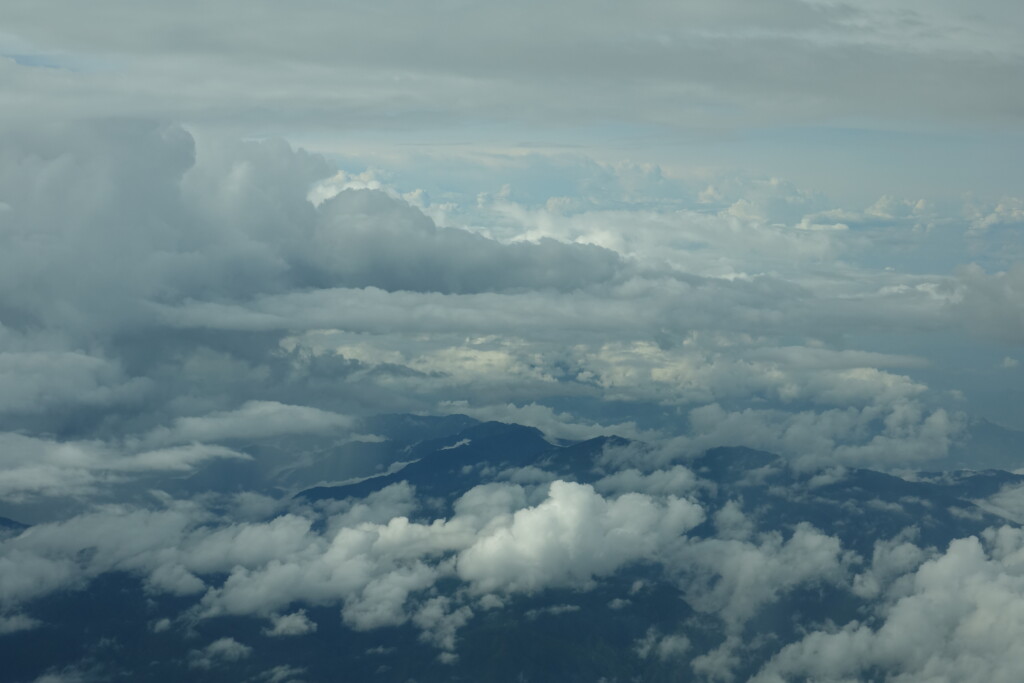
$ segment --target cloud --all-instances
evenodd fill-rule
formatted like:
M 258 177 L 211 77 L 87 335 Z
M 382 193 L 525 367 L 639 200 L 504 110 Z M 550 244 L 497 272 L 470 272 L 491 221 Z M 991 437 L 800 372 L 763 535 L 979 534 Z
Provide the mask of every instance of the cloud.
M 547 437 L 555 439 L 584 440 L 605 435 L 620 435 L 631 438 L 643 438 L 644 434 L 633 422 L 613 424 L 588 423 L 569 413 L 558 413 L 548 406 L 532 403 L 520 406 L 513 404 L 481 406 L 472 406 L 463 401 L 449 401 L 438 406 L 439 412 L 465 414 L 486 421 L 496 421 L 534 426 L 544 432 Z
M 756 681 L 780 681 L 806 675 L 823 681 L 849 680 L 877 667 L 903 680 L 1012 681 L 1022 663 L 1018 644 L 1021 633 L 1020 611 L 1023 585 L 1020 574 L 1021 536 L 1020 529 L 1004 527 L 987 531 L 983 540 L 973 536 L 954 540 L 943 554 L 927 561 L 909 575 L 905 590 L 882 605 L 877 626 L 853 622 L 830 631 L 815 631 L 785 648 L 755 677 Z
M 199 417 L 179 417 L 171 428 L 159 428 L 144 438 L 147 443 L 215 442 L 230 439 L 257 439 L 284 434 L 325 433 L 335 433 L 349 431 L 355 424 L 355 420 L 348 416 L 335 414 L 312 407 L 286 405 L 272 401 L 249 401 L 236 410 L 213 413 Z
M 1024 290 L 1024 266 L 1013 264 L 1008 270 L 989 273 L 976 263 L 961 268 L 958 272 L 958 296 L 951 305 L 960 317 L 976 331 L 987 333 L 1005 342 L 1018 343 L 1024 339 L 1024 318 L 1020 295 Z
M 972 206 L 969 215 L 971 222 L 969 232 L 980 233 L 994 227 L 1008 224 L 1012 225 L 1024 223 L 1024 200 L 1018 197 L 1005 197 L 987 212 L 988 207 Z
M 270 683 L 285 683 L 291 681 L 299 682 L 302 679 L 296 678 L 306 672 L 306 668 L 287 665 L 278 665 L 266 671 L 260 676 L 260 680 L 264 680 Z
M 280 615 L 272 617 L 272 627 L 264 630 L 265 635 L 274 637 L 287 636 L 300 636 L 317 631 L 317 624 L 309 619 L 306 615 L 305 610 L 300 610 L 290 614 Z
M 421 639 L 436 646 L 440 649 L 450 652 L 454 650 L 456 645 L 456 632 L 472 618 L 473 612 L 469 607 L 463 606 L 453 609 L 448 598 L 441 596 L 427 600 L 411 620 L 421 629 Z
M 151 450 L 142 449 L 138 451 L 96 441 L 70 441 L 64 442 L 0 432 L 0 442 L 3 446 L 3 453 L 0 457 L 5 473 L 0 489 L 0 498 L 13 503 L 44 497 L 89 496 L 109 487 L 128 481 L 131 476 L 146 473 L 188 472 L 210 459 L 250 459 L 248 455 L 222 446 L 195 444 Z
M 918 244 L 931 244 L 927 225 L 950 222 L 936 205 L 887 197 L 863 209 L 834 209 L 825 197 L 778 178 L 679 178 L 652 166 L 583 164 L 574 208 L 537 189 L 532 199 L 498 191 L 478 200 L 457 194 L 439 199 L 394 189 L 385 174 L 325 189 L 314 206 L 309 190 L 336 172 L 325 159 L 272 139 L 242 142 L 205 130 L 122 119 L 27 128 L 0 157 L 2 269 L 0 349 L 0 430 L 13 444 L 3 497 L 11 515 L 40 498 L 137 495 L 140 481 L 159 486 L 222 460 L 256 456 L 252 471 L 273 473 L 266 444 L 281 437 L 306 438 L 298 460 L 309 461 L 330 438 L 353 438 L 357 417 L 380 412 L 457 413 L 536 425 L 554 438 L 583 439 L 609 433 L 650 441 L 686 436 L 674 445 L 690 453 L 729 441 L 776 450 L 809 467 L 837 463 L 891 467 L 942 457 L 967 424 L 951 394 L 959 382 L 928 345 L 894 349 L 867 339 L 896 333 L 959 341 L 970 332 L 1007 339 L 1013 269 L 991 275 L 968 268 L 951 277 L 882 270 L 854 262 L 873 241 L 862 232 L 898 226 Z M 844 220 L 854 235 L 811 234 L 795 228 L 803 221 Z M 553 177 L 573 164 L 532 160 Z
M 447 576 L 463 579 L 476 593 L 536 591 L 559 586 L 591 587 L 595 578 L 608 575 L 628 563 L 644 560 L 657 561 L 664 547 L 676 542 L 681 534 L 702 520 L 700 506 L 671 496 L 662 503 L 642 494 L 627 494 L 609 502 L 587 486 L 554 481 L 545 501 L 534 507 L 526 507 L 522 489 L 517 485 L 497 484 L 472 489 L 455 504 L 456 516 L 424 525 L 393 516 L 386 524 L 359 523 L 339 528 L 326 544 L 312 539 L 306 549 L 273 556 L 288 559 L 249 560 L 234 569 L 221 587 L 209 589 L 202 601 L 204 615 L 267 613 L 298 600 L 314 604 L 343 599 L 342 617 L 349 626 L 362 630 L 412 621 L 425 631 L 424 638 L 444 649 L 452 650 L 454 633 L 472 614 L 470 608 L 432 599 L 417 607 L 415 598 Z M 212 536 L 204 543 L 220 547 L 223 543 Z M 191 551 L 190 566 L 196 566 L 195 551 Z
M 626 494 L 609 503 L 588 486 L 557 481 L 551 484 L 548 500 L 538 506 L 517 511 L 508 525 L 500 527 L 479 539 L 459 555 L 458 574 L 479 592 L 532 592 L 552 586 L 587 586 L 597 577 L 610 574 L 626 563 L 655 558 L 662 547 L 671 545 L 681 534 L 703 520 L 703 512 L 698 505 L 683 499 L 671 498 L 661 506 L 644 494 Z
M 915 545 L 913 530 L 877 543 L 867 567 L 835 538 L 802 521 L 789 532 L 758 532 L 737 501 L 711 502 L 718 494 L 678 464 L 663 471 L 620 470 L 592 486 L 564 481 L 528 486 L 496 482 L 472 488 L 456 501 L 449 518 L 407 518 L 418 502 L 408 484 L 396 484 L 363 500 L 323 506 L 319 513 L 306 505 L 266 521 L 231 521 L 221 517 L 225 501 L 166 501 L 162 511 L 110 506 L 66 521 L 38 525 L 0 544 L 0 609 L 5 625 L 23 630 L 35 625 L 31 601 L 60 590 L 82 588 L 101 573 L 124 570 L 142 578 L 147 591 L 191 598 L 193 606 L 182 616 L 192 620 L 234 614 L 266 618 L 265 636 L 302 636 L 318 630 L 304 606 L 340 604 L 343 623 L 359 631 L 411 623 L 423 640 L 453 662 L 458 654 L 458 635 L 482 609 L 504 609 L 509 598 L 563 588 L 586 592 L 632 564 L 658 568 L 692 609 L 720 623 L 726 640 L 691 660 L 693 671 L 727 679 L 740 665 L 741 634 L 763 609 L 798 591 L 830 585 L 866 601 L 864 621 L 813 632 L 782 648 L 761 674 L 763 680 L 785 680 L 797 675 L 854 677 L 872 664 L 911 674 L 928 661 L 935 671 L 957 672 L 996 626 L 980 616 L 997 603 L 1011 630 L 1016 568 L 1024 541 L 1019 530 L 1008 527 L 986 532 L 983 539 L 958 539 L 944 555 Z M 695 647 L 692 637 L 660 627 L 648 631 L 634 646 L 640 657 L 667 662 L 690 656 Z M 227 637 L 189 654 L 192 667 L 215 668 L 250 656 L 250 647 Z M 951 647 L 942 662 L 917 655 L 889 655 L 925 647 L 934 631 L 936 647 Z M 917 645 L 887 648 L 880 641 L 915 634 Z M 687 533 L 708 518 L 714 521 L 715 535 Z M 985 669 L 1000 681 L 998 664 Z M 573 608 L 565 605 L 546 610 L 552 614 Z
M 248 460 L 251 456 L 222 447 L 194 444 L 189 446 L 182 446 L 142 452 L 134 456 L 124 458 L 110 465 L 110 469 L 126 471 L 190 471 L 196 463 L 212 458 L 230 458 Z
M 912 580 L 912 573 L 926 560 L 935 554 L 934 549 L 922 549 L 913 543 L 915 534 L 913 529 L 908 529 L 891 539 L 882 539 L 875 541 L 871 565 L 867 570 L 855 576 L 852 586 L 853 593 L 866 599 L 878 599 L 882 594 L 901 595 L 909 590 L 908 582 Z
M 269 618 L 268 636 L 303 635 L 317 629 L 304 610 L 284 611 L 296 602 L 314 605 L 341 603 L 344 623 L 358 631 L 411 622 L 421 630 L 423 639 L 445 651 L 453 651 L 456 632 L 473 616 L 465 593 L 431 598 L 441 579 L 459 579 L 473 595 L 537 592 L 556 587 L 593 588 L 599 580 L 634 562 L 666 562 L 689 530 L 705 518 L 700 504 L 672 495 L 629 493 L 606 499 L 588 485 L 557 481 L 537 488 L 538 504 L 528 504 L 533 495 L 517 484 L 495 483 L 472 488 L 456 501 L 452 517 L 420 523 L 399 515 L 395 503 L 411 492 L 407 484 L 394 485 L 348 507 L 328 512 L 321 531 L 314 529 L 314 518 L 290 512 L 262 522 L 218 521 L 212 510 L 193 502 L 169 502 L 164 510 L 112 507 L 58 522 L 37 525 L 0 545 L 0 607 L 8 624 L 27 628 L 33 621 L 20 608 L 57 590 L 82 588 L 103 572 L 124 571 L 139 575 L 148 591 L 198 599 L 189 613 L 197 619 L 229 614 Z M 226 645 L 195 652 L 194 666 L 212 667 L 220 656 L 244 651 Z
M 133 379 L 126 377 L 123 369 L 117 362 L 84 353 L 72 351 L 36 351 L 20 349 L 0 353 L 0 373 L 3 389 L 0 393 L 0 413 L 14 414 L 37 413 L 57 409 L 66 409 L 70 406 L 119 404 L 136 399 L 146 392 L 148 382 L 141 378 Z
M 1020 55 L 1011 27 L 1019 25 L 1020 15 L 1002 3 L 990 2 L 969 18 L 944 5 L 924 13 L 911 3 L 869 4 L 852 9 L 836 4 L 787 1 L 769 15 L 740 2 L 691 4 L 681 8 L 643 1 L 637 11 L 612 10 L 596 13 L 577 1 L 558 7 L 532 5 L 524 17 L 498 6 L 474 7 L 453 6 L 431 13 L 411 2 L 396 3 L 394 15 L 406 18 L 401 26 L 366 9 L 348 8 L 341 26 L 336 5 L 311 2 L 301 19 L 272 5 L 261 9 L 261 22 L 236 30 L 243 5 L 227 3 L 200 20 L 176 17 L 180 32 L 172 41 L 160 31 L 170 19 L 165 11 L 113 2 L 109 9 L 123 19 L 128 36 L 96 25 L 72 3 L 60 3 L 57 22 L 47 13 L 26 10 L 4 28 L 17 47 L 2 51 L 43 56 L 58 68 L 44 69 L 6 59 L 3 66 L 14 93 L 33 93 L 40 103 L 19 96 L 7 116 L 28 117 L 59 99 L 80 115 L 159 114 L 215 122 L 234 121 L 257 115 L 269 125 L 334 128 L 339 120 L 369 128 L 448 124 L 467 119 L 579 125 L 608 121 L 672 126 L 753 123 L 760 112 L 767 120 L 822 120 L 839 113 L 858 117 L 1001 120 L 1015 105 L 1013 60 Z M 931 80 L 938 72 L 947 76 L 949 88 L 935 88 Z M 346 84 L 338 91 L 323 91 L 326 82 Z M 556 96 L 571 82 L 573 98 Z M 207 56 L 199 69 L 195 52 Z M 210 34 L 233 37 L 212 42 Z
M 315 552 L 317 537 L 310 532 L 312 520 L 288 513 L 265 523 L 228 523 L 214 527 L 204 526 L 214 519 L 213 514 L 198 504 L 172 501 L 168 508 L 161 510 L 113 507 L 73 517 L 65 521 L 36 525 L 16 537 L 6 540 L 0 550 L 0 584 L 3 588 L 3 607 L 8 609 L 63 587 L 80 587 L 101 574 L 113 571 L 127 571 L 140 574 L 150 590 L 181 595 L 200 594 L 207 586 L 197 575 L 226 572 L 237 566 L 258 566 L 283 556 Z
M 35 679 L 33 683 L 83 683 L 88 680 L 88 674 L 80 671 L 73 667 L 65 667 L 63 670 L 57 671 L 53 669 Z
M 996 493 L 983 499 L 972 501 L 977 506 L 985 511 L 1017 524 L 1024 524 L 1024 487 L 1008 483 L 1000 488 Z
M 417 209 L 382 192 L 369 190 L 345 190 L 319 206 L 320 223 L 314 235 L 320 268 L 334 283 L 360 287 L 376 287 L 390 291 L 400 290 L 463 293 L 525 289 L 573 290 L 597 282 L 607 281 L 615 275 L 619 259 L 617 253 L 594 246 L 567 244 L 553 240 L 504 245 L 463 230 L 436 227 L 431 220 Z
M 806 522 L 800 522 L 787 540 L 776 532 L 763 535 L 754 542 L 735 539 L 715 538 L 692 541 L 679 551 L 678 569 L 687 578 L 680 584 L 687 600 L 698 611 L 716 615 L 725 625 L 727 634 L 739 635 L 747 622 L 763 607 L 800 585 L 811 583 L 842 585 L 846 581 L 852 559 L 842 548 L 839 539 L 824 534 Z
M 660 635 L 656 629 L 652 627 L 647 632 L 645 636 L 636 643 L 634 649 L 641 658 L 655 657 L 662 660 L 668 660 L 684 656 L 691 647 L 690 640 L 683 635 Z
M 42 622 L 38 620 L 23 614 L 13 614 L 8 616 L 0 615 L 0 635 L 4 635 L 33 629 L 42 625 Z
M 201 650 L 194 650 L 189 653 L 189 665 L 194 668 L 209 669 L 239 661 L 250 657 L 252 653 L 252 648 L 241 643 L 230 637 L 226 637 L 214 641 Z
M 657 495 L 689 495 L 695 492 L 700 485 L 697 476 L 690 470 L 677 464 L 669 469 L 655 471 L 645 475 L 635 468 L 624 469 L 604 477 L 594 484 L 595 489 L 603 493 L 611 492 L 620 493 L 633 492 Z
M 748 409 L 730 412 L 715 404 L 694 409 L 690 414 L 694 437 L 687 446 L 691 451 L 699 452 L 715 445 L 746 445 L 789 456 L 793 464 L 806 470 L 836 464 L 865 466 L 883 469 L 895 467 L 902 463 L 921 462 L 944 456 L 964 428 L 962 415 L 940 408 L 929 412 L 917 401 L 898 401 L 890 406 L 792 412 Z M 876 421 L 883 422 L 880 430 L 872 429 L 870 425 Z

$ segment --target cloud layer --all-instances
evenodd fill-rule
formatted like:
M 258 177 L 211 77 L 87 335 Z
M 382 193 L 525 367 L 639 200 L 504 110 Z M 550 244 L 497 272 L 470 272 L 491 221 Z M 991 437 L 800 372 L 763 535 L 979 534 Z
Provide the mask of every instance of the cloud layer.
M 825 209 L 825 200 L 782 181 L 724 181 L 690 194 L 689 206 L 657 198 L 686 197 L 685 183 L 634 169 L 601 168 L 609 191 L 574 207 L 549 196 L 542 205 L 505 194 L 443 204 L 365 177 L 335 176 L 325 160 L 277 141 L 243 142 L 166 125 L 122 119 L 25 130 L 0 157 L 1 212 L 0 427 L 7 432 L 5 498 L 14 502 L 71 494 L 81 496 L 129 483 L 141 472 L 187 473 L 214 459 L 246 459 L 245 443 L 294 436 L 340 440 L 362 438 L 355 418 L 379 412 L 461 413 L 538 424 L 554 437 L 581 438 L 611 431 L 655 440 L 670 436 L 690 453 L 721 444 L 753 445 L 779 452 L 809 467 L 832 463 L 893 467 L 945 457 L 965 434 L 963 391 L 945 365 L 949 345 L 972 348 L 968 366 L 979 367 L 990 346 L 1016 342 L 1017 268 L 991 272 L 975 263 L 948 275 L 919 275 L 875 268 L 860 256 L 874 237 L 904 229 L 911 244 L 929 248 L 945 240 L 953 220 L 925 204 L 884 199 L 862 211 Z M 628 209 L 610 208 L 629 181 L 634 198 L 649 182 L 652 193 Z M 1012 385 L 1013 366 L 992 362 L 993 386 Z M 991 213 L 1015 220 L 1005 203 Z M 922 342 L 894 346 L 893 335 Z
M 14 95 L 30 90 L 86 114 L 108 114 L 113 106 L 121 113 L 215 120 L 258 114 L 267 122 L 306 126 L 372 123 L 374 113 L 390 110 L 392 120 L 373 124 L 378 127 L 439 122 L 518 119 L 530 122 L 593 123 L 615 120 L 676 126 L 696 123 L 713 126 L 768 120 L 819 120 L 837 116 L 1005 121 L 1018 106 L 1020 49 L 1013 29 L 1023 18 L 1011 4 L 988 0 L 967 16 L 955 4 L 863 3 L 854 8 L 841 3 L 788 0 L 768 11 L 741 0 L 674 6 L 645 1 L 633 9 L 573 2 L 553 7 L 538 2 L 515 12 L 495 4 L 452 2 L 428 9 L 408 1 L 390 2 L 386 11 L 353 5 L 342 12 L 328 2 L 308 2 L 298 14 L 269 2 L 241 5 L 229 1 L 196 16 L 110 0 L 86 16 L 74 3 L 54 2 L 44 11 L 31 3 L 16 3 L 6 13 L 3 66 Z M 31 112 L 31 104 L 12 95 L 8 115 Z

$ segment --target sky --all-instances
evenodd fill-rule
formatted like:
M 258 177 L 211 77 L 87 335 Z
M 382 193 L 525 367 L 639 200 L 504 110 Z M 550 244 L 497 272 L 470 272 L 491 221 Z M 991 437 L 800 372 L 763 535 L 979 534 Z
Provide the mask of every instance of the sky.
M 615 433 L 692 455 L 715 446 L 743 445 L 777 452 L 801 472 L 848 466 L 894 471 L 927 468 L 960 453 L 981 421 L 1024 431 L 1024 117 L 1024 5 L 1004 0 L 867 0 L 854 4 L 821 0 L 582 1 L 498 3 L 471 0 L 277 3 L 264 0 L 166 3 L 6 0 L 0 8 L 0 463 L 0 515 L 41 523 L 83 524 L 91 504 L 160 476 L 192 472 L 213 462 L 248 458 L 230 439 L 310 436 L 363 440 L 358 419 L 379 413 L 458 414 L 537 427 L 553 442 Z M 475 522 L 454 520 L 465 579 L 478 591 L 513 581 L 497 572 Z M 564 486 L 533 502 L 521 524 L 550 513 L 560 496 L 615 516 L 619 500 Z M 762 680 L 806 671 L 810 641 L 786 651 Z M 179 504 L 161 512 L 172 536 L 203 515 Z M 680 508 L 673 528 L 643 527 L 654 537 L 692 527 L 699 512 Z M 966 543 L 955 548 L 982 571 L 999 560 Z M 830 635 L 868 649 L 879 635 L 850 628 Z M 155 579 L 191 591 L 195 558 L 187 572 Z M 241 653 L 233 640 L 196 657 Z M 229 597 L 223 586 L 206 597 L 210 610 Z M 299 518 L 275 523 L 309 533 Z M 293 614 L 279 628 L 306 628 Z M 841 561 L 826 552 L 823 573 Z M 627 503 L 664 508 L 663 499 Z

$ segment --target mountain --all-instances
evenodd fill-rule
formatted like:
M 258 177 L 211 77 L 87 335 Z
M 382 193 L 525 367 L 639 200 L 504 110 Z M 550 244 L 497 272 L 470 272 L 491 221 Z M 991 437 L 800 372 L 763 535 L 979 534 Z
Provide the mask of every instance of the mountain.
M 69 561 L 100 568 L 77 582 L 20 604 L 0 645 L 4 681 L 33 681 L 43 674 L 77 676 L 82 680 L 169 681 L 427 681 L 632 681 L 725 680 L 714 667 L 744 681 L 808 633 L 854 623 L 877 629 L 885 620 L 885 548 L 892 547 L 919 562 L 940 555 L 954 541 L 1014 523 L 999 513 L 999 498 L 1024 486 L 1024 476 L 998 470 L 930 472 L 901 476 L 863 469 L 798 472 L 778 455 L 743 447 L 715 448 L 691 458 L 644 462 L 651 448 L 613 435 L 559 446 L 531 427 L 494 422 L 389 416 L 367 424 L 388 440 L 324 449 L 321 460 L 352 458 L 360 463 L 346 471 L 310 458 L 298 467 L 256 477 L 262 483 L 302 481 L 297 472 L 327 473 L 393 467 L 354 482 L 303 489 L 281 510 L 257 522 L 204 521 L 176 548 L 164 550 L 165 565 L 143 571 L 139 553 L 88 565 L 113 551 L 81 550 Z M 388 526 L 389 515 L 352 517 L 357 503 L 374 510 L 388 491 L 417 497 L 408 522 Z M 260 543 L 289 545 L 287 534 L 256 531 L 288 523 L 313 540 L 286 553 L 260 558 Z M 395 565 L 342 599 L 329 593 L 330 586 L 353 582 L 383 556 Z M 244 607 L 276 589 L 311 596 L 264 609 Z M 230 610 L 206 614 L 228 588 L 261 577 L 267 580 L 237 594 Z M 479 548 L 495 552 L 474 566 L 471 544 L 496 529 Z M 294 525 L 301 515 L 323 514 L 308 532 Z M 174 578 L 191 566 L 203 591 Z M 665 531 L 681 514 L 693 517 L 683 533 Z M 519 491 L 514 516 L 483 510 L 498 510 Z M 219 553 L 238 555 L 237 565 L 217 563 Z M 19 533 L 18 523 L 0 519 L 0 527 Z M 501 542 L 518 551 L 503 555 L 494 551 Z M 317 553 L 317 563 L 304 566 L 302 557 Z M 323 588 L 307 592 L 309 581 L 324 581 Z M 577 529 L 574 536 L 557 536 L 563 528 Z M 348 528 L 344 543 L 331 535 Z M 555 481 L 565 497 L 555 498 Z
M 397 472 L 371 477 L 357 483 L 335 486 L 313 488 L 301 492 L 297 496 L 312 501 L 353 497 L 360 498 L 398 482 L 404 481 L 413 485 L 423 494 L 450 498 L 464 492 L 481 482 L 481 471 L 487 469 L 499 471 L 536 463 L 541 455 L 560 450 L 544 439 L 542 433 L 535 428 L 492 422 L 487 422 L 470 427 L 449 436 L 427 440 L 409 448 L 405 453 L 410 462 Z
M 276 496 L 294 493 L 310 487 L 373 477 L 386 473 L 389 467 L 418 458 L 412 451 L 419 443 L 437 441 L 478 423 L 465 415 L 427 416 L 397 414 L 373 416 L 360 420 L 352 431 L 359 436 L 341 439 L 334 435 L 304 434 L 256 438 L 228 438 L 219 443 L 247 455 L 249 459 L 216 459 L 185 476 L 171 477 L 161 474 L 147 480 L 144 489 L 157 488 L 176 496 L 188 496 L 204 493 L 256 492 Z

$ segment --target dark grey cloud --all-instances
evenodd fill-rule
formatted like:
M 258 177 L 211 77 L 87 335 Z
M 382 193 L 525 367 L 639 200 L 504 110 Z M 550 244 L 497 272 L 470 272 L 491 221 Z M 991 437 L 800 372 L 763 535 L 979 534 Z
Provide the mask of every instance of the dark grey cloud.
M 159 307 L 203 302 L 207 305 L 243 304 L 261 293 L 281 295 L 316 287 L 367 286 L 426 291 L 570 290 L 614 277 L 619 268 L 616 254 L 598 248 L 557 243 L 505 245 L 462 231 L 439 228 L 408 204 L 371 191 L 345 192 L 316 209 L 305 198 L 313 182 L 330 174 L 323 160 L 277 142 L 239 144 L 216 139 L 199 145 L 181 128 L 134 121 L 105 121 L 17 133 L 3 152 L 0 191 L 3 201 L 3 293 L 0 304 L 4 353 L 0 362 L 5 380 L 1 407 L 19 420 L 60 409 L 71 419 L 75 407 L 109 411 L 159 399 L 183 380 L 209 384 L 211 405 L 233 410 L 244 398 L 265 398 L 254 385 L 266 380 L 282 362 L 266 356 L 291 320 L 270 337 L 166 333 Z M 60 425 L 39 426 L 46 431 L 64 431 Z
M 436 227 L 431 220 L 415 208 L 381 193 L 368 190 L 345 190 L 320 205 L 320 218 L 315 239 L 318 270 L 322 272 L 320 287 L 342 284 L 353 287 L 374 287 L 390 291 L 400 290 L 463 293 L 541 290 L 567 291 L 611 280 L 620 268 L 620 259 L 614 252 L 591 245 L 572 245 L 548 239 L 535 243 L 502 244 L 467 231 Z

